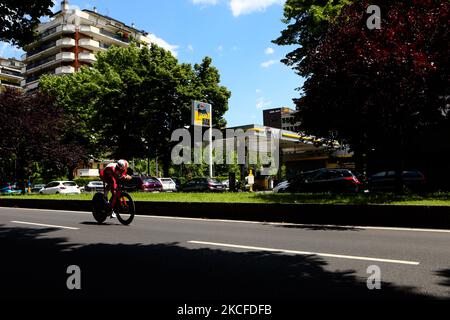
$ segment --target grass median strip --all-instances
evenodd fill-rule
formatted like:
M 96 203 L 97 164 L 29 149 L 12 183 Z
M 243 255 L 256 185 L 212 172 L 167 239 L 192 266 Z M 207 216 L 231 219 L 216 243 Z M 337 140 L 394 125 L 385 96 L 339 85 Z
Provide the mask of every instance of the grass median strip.
M 450 206 L 450 193 L 436 193 L 421 195 L 372 194 L 337 194 L 321 193 L 311 194 L 305 193 L 301 194 L 257 193 L 131 193 L 134 200 L 139 201 L 183 202 L 231 203 L 257 203 L 318 204 L 352 204 L 356 205 L 375 204 L 408 205 L 439 206 Z M 0 204 L 2 199 L 43 199 L 66 200 L 91 200 L 93 196 L 92 192 L 78 195 L 26 195 L 0 196 Z

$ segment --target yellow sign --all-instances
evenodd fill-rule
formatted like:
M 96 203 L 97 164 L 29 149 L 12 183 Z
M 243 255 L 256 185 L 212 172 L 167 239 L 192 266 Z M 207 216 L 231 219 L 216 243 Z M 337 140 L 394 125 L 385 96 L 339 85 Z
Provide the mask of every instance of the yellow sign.
M 209 127 L 211 126 L 212 112 L 212 108 L 211 104 L 195 101 L 193 101 L 192 114 L 192 124 L 195 125 Z

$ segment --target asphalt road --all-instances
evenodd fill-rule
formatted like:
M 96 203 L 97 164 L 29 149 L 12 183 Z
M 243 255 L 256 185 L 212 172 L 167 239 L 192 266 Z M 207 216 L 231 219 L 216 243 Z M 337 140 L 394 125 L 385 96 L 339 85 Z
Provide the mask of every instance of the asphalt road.
M 446 300 L 450 298 L 450 230 L 419 230 L 368 228 L 332 227 L 228 221 L 220 221 L 163 217 L 137 216 L 130 226 L 121 226 L 117 220 L 108 220 L 106 225 L 97 225 L 89 212 L 81 212 L 0 208 L 1 291 L 2 299 L 41 299 L 78 300 L 107 299 L 191 302 L 246 302 L 285 301 L 392 300 Z M 67 268 L 72 265 L 79 266 L 81 273 L 81 290 L 68 290 L 67 285 Z M 381 289 L 368 290 L 368 267 L 375 265 L 380 269 Z

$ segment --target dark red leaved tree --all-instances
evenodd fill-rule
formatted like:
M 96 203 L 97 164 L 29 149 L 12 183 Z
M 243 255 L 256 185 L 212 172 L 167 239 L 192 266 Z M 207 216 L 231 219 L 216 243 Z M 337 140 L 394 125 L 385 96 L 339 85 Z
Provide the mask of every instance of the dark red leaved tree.
M 38 162 L 59 173 L 81 159 L 84 151 L 78 146 L 71 144 L 67 144 L 64 140 L 63 132 L 67 124 L 62 109 L 55 106 L 52 99 L 40 93 L 26 94 L 12 89 L 8 89 L 0 95 L 0 157 L 4 162 L 10 160 L 15 162 L 17 180 L 23 182 L 28 175 L 33 163 Z
M 408 165 L 414 165 L 414 157 L 422 151 L 426 151 L 423 144 L 428 143 L 427 148 L 437 144 L 432 141 L 437 132 L 445 134 L 450 122 L 449 91 L 449 22 L 450 2 L 437 0 L 381 0 L 376 2 L 381 9 L 381 29 L 370 30 L 365 23 L 370 16 L 365 12 L 371 1 L 362 0 L 347 6 L 331 24 L 325 36 L 318 46 L 308 52 L 308 63 L 303 65 L 302 74 L 310 74 L 303 87 L 304 96 L 296 101 L 305 130 L 327 137 L 331 131 L 345 142 L 350 144 L 360 159 L 371 159 L 379 166 L 402 168 Z M 388 163 L 381 163 L 380 159 L 388 159 Z

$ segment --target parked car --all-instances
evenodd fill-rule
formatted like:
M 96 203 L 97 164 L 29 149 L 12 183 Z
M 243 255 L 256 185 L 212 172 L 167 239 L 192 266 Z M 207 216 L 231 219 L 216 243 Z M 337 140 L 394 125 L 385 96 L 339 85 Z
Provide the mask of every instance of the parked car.
M 183 185 L 182 190 L 184 192 L 221 192 L 225 191 L 225 188 L 222 183 L 214 179 L 208 178 L 196 178 L 192 180 Z
M 228 178 L 227 180 L 222 181 L 222 183 L 226 190 L 229 190 L 230 186 L 230 182 Z M 239 182 L 236 178 L 235 180 L 235 187 L 237 190 L 239 186 Z
M 87 192 L 103 192 L 103 187 L 104 189 L 103 182 L 101 181 L 91 181 L 84 187 L 84 191 Z
M 393 169 L 389 171 L 382 171 L 372 175 L 369 179 L 368 183 L 370 191 L 377 192 L 392 192 L 397 190 L 397 180 L 396 173 Z M 420 192 L 426 190 L 426 181 L 425 177 L 422 172 L 415 170 L 410 171 L 403 171 L 402 176 L 402 190 L 405 192 Z
M 287 180 L 286 180 L 279 183 L 273 188 L 273 192 L 276 193 L 280 193 L 285 192 L 285 191 L 289 185 L 289 181 Z
M 151 177 L 147 177 L 143 178 L 143 189 L 141 190 L 148 192 L 159 192 L 163 191 L 163 185 L 157 178 Z
M 361 183 L 353 172 L 347 169 L 331 169 L 326 168 L 307 172 L 305 172 L 289 181 L 289 185 L 285 188 L 284 192 L 330 192 L 345 193 L 349 192 L 354 193 L 361 191 L 362 187 Z
M 31 193 L 39 193 L 40 191 L 41 190 L 47 186 L 44 184 L 38 184 L 34 185 L 31 189 Z
M 177 191 L 177 187 L 175 182 L 170 178 L 157 178 L 157 180 L 161 183 L 162 187 L 162 190 L 168 192 L 175 192 Z
M 172 178 L 172 179 L 174 182 L 176 186 L 177 191 L 180 191 L 182 186 L 180 179 L 176 178 Z
M 21 194 L 21 190 L 14 190 L 14 186 L 8 183 L 0 183 L 0 194 L 5 194 L 9 195 L 14 194 Z
M 121 180 L 120 183 L 122 184 L 123 188 L 123 190 L 127 192 L 131 192 L 144 191 L 144 182 L 142 177 L 140 176 L 132 176 L 131 180 Z
M 39 191 L 40 194 L 79 194 L 81 193 L 79 188 L 77 184 L 73 181 L 53 181 L 49 183 L 44 187 L 44 188 Z

